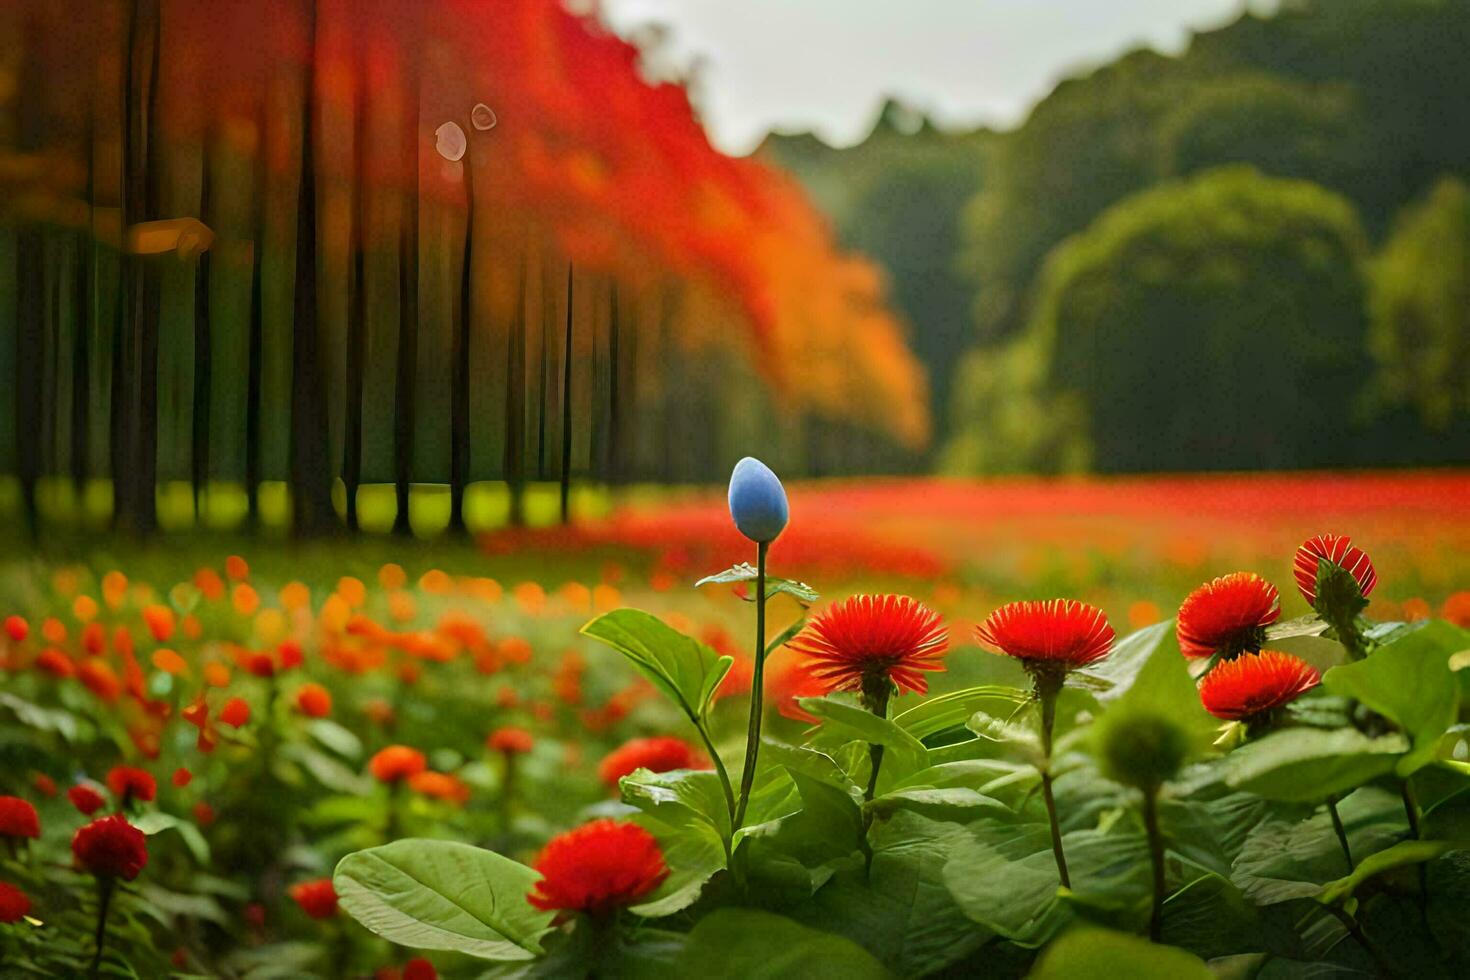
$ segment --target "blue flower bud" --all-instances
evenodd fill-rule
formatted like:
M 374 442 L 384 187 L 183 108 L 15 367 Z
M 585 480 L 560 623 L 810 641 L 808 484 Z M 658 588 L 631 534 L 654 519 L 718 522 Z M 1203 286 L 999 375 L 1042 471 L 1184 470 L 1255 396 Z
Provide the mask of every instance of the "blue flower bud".
M 787 524 L 789 515 L 787 497 L 781 483 L 771 469 L 757 459 L 747 457 L 740 460 L 734 468 L 729 485 L 728 501 L 732 519 L 741 533 L 752 541 L 768 543 L 776 539 Z

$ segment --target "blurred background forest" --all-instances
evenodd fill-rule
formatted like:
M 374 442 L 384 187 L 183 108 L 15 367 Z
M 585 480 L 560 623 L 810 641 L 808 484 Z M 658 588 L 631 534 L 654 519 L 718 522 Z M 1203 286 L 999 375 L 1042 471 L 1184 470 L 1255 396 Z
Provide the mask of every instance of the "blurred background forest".
M 772 135 L 746 160 L 717 153 L 700 130 L 698 90 L 647 79 L 659 42 L 643 31 L 641 52 L 589 18 L 541 0 L 437 3 L 431 12 L 389 1 L 272 3 L 268 29 L 251 6 L 182 0 L 98 0 L 80 20 L 67 4 L 13 3 L 0 18 L 0 269 L 0 382 L 8 423 L 0 427 L 1 496 L 33 518 L 78 511 L 146 531 L 174 512 L 229 526 L 290 507 L 298 530 L 361 523 L 406 531 L 413 488 L 448 488 L 450 528 L 523 521 L 539 486 L 553 489 L 534 521 L 571 514 L 579 487 L 716 482 L 753 446 L 787 477 L 932 473 L 974 475 L 1395 467 L 1464 463 L 1470 445 L 1470 5 L 1454 0 L 1293 0 L 1195 35 L 1177 56 L 1141 49 L 1059 84 L 1012 130 L 948 130 L 899 100 L 889 100 L 862 142 L 838 149 L 809 134 Z

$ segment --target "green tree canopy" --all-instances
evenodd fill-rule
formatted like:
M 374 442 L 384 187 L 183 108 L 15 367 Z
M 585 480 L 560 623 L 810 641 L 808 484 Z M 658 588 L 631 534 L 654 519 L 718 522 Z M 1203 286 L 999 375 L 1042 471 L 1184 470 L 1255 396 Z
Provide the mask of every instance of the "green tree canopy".
M 998 357 L 1006 403 L 1027 400 L 1037 416 L 1027 437 L 1015 446 L 995 445 L 986 454 L 1045 471 L 1072 468 L 1090 456 L 1094 468 L 1109 471 L 1243 468 L 1339 465 L 1351 456 L 1350 418 L 1368 374 L 1361 273 L 1367 242 L 1350 202 L 1306 181 L 1268 177 L 1238 165 L 1167 183 L 1120 202 L 1050 254 L 1040 275 L 1034 314 L 1013 347 Z M 965 466 L 966 446 L 1005 435 L 987 428 L 995 415 L 969 391 L 957 393 L 955 406 L 985 412 L 958 419 L 948 461 L 953 468 Z M 964 370 L 967 379 L 985 376 L 974 361 L 998 355 L 979 353 Z
M 1372 262 L 1370 304 L 1372 319 L 1370 346 L 1378 367 L 1378 393 L 1391 404 L 1410 404 L 1427 425 L 1441 431 L 1470 414 L 1470 188 L 1456 178 L 1444 178 L 1421 200 L 1404 209 L 1380 255 Z

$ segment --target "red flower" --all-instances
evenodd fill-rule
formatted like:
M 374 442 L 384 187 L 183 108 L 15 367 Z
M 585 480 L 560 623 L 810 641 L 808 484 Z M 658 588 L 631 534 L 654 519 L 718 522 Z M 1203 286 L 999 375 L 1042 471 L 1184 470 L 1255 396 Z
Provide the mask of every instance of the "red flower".
M 537 857 L 533 868 L 543 876 L 528 896 L 531 905 L 544 910 L 601 912 L 634 904 L 655 889 L 669 874 L 657 842 L 651 834 L 636 824 L 599 819 L 553 838 Z
M 402 973 L 402 980 L 437 980 L 438 976 L 436 969 L 427 959 L 416 958 L 405 963 Z
M 1180 606 L 1176 630 L 1179 646 L 1184 656 L 1196 658 L 1209 657 L 1219 650 L 1232 657 L 1243 650 L 1257 650 L 1261 646 L 1263 628 L 1278 619 L 1280 614 L 1278 589 L 1251 572 L 1237 572 L 1213 579 L 1191 592 Z
M 48 798 L 54 798 L 58 792 L 58 787 L 54 780 L 49 776 L 43 773 L 38 773 L 34 775 L 33 784 L 37 791 Z
M 1257 654 L 1244 654 L 1232 660 L 1221 662 L 1202 679 L 1199 689 L 1202 702 L 1207 711 L 1219 718 L 1230 720 L 1248 719 L 1286 704 L 1320 682 L 1319 672 L 1308 663 L 1292 655 L 1278 651 L 1265 650 Z
M 148 858 L 146 836 L 119 813 L 93 821 L 77 830 L 72 841 L 72 849 L 76 862 L 80 868 L 100 878 L 120 877 L 127 881 L 135 879 L 147 863 Z
M 220 721 L 233 727 L 240 728 L 250 720 L 251 712 L 249 704 L 241 698 L 233 697 L 224 704 L 219 713 Z
M 1115 634 L 1100 609 L 1075 600 L 1052 599 L 1043 601 L 1026 601 L 1009 603 L 993 611 L 974 634 L 978 640 L 1024 662 L 1028 668 L 1055 666 L 1068 670 L 1082 667 L 1100 660 L 1110 652 Z
M 1315 605 L 1317 571 L 1320 560 L 1325 558 L 1344 568 L 1356 581 L 1363 596 L 1368 596 L 1376 585 L 1376 572 L 1368 555 L 1360 549 L 1351 545 L 1350 537 L 1331 534 L 1320 534 L 1304 542 L 1295 554 L 1294 571 L 1298 589 L 1309 604 Z
M 107 785 L 120 804 L 125 807 L 133 800 L 144 802 L 152 801 L 156 795 L 156 780 L 147 772 L 138 768 L 118 766 L 110 770 L 106 778 Z
M 487 737 L 486 744 L 489 749 L 509 755 L 514 754 L 522 754 L 531 751 L 534 744 L 534 738 L 530 732 L 522 728 L 506 726 L 496 729 Z
M 208 803 L 204 801 L 199 801 L 194 804 L 192 810 L 196 823 L 202 827 L 207 827 L 213 824 L 216 816 L 213 807 Z
M 11 924 L 19 921 L 30 911 L 30 901 L 26 894 L 17 887 L 6 882 L 0 882 L 0 923 Z
M 910 597 L 894 595 L 857 595 L 831 606 L 790 643 L 791 648 L 804 655 L 810 675 L 824 683 L 826 690 L 862 690 L 871 684 L 890 680 L 900 691 L 927 692 L 927 683 L 922 672 L 944 670 L 941 660 L 947 650 L 948 638 L 939 615 Z
M 707 768 L 707 764 L 695 749 L 684 740 L 670 736 L 631 739 L 604 757 L 599 766 L 599 778 L 607 785 L 616 788 L 621 778 L 641 768 L 660 773 L 683 769 L 696 769 Z
M 331 712 L 333 703 L 331 694 L 325 687 L 316 683 L 306 683 L 296 693 L 296 704 L 301 713 L 312 718 L 326 718 Z
M 385 783 L 396 783 L 410 778 L 426 770 L 427 763 L 423 753 L 410 747 L 399 745 L 391 745 L 381 750 L 372 757 L 369 763 L 369 769 L 374 778 Z
M 426 771 L 409 777 L 408 782 L 411 789 L 423 796 L 462 806 L 470 797 L 470 790 L 467 784 L 452 774 Z
M 38 815 L 33 805 L 22 798 L 11 796 L 0 796 L 0 837 L 37 839 L 40 835 Z
M 171 638 L 175 628 L 175 619 L 173 611 L 168 607 L 156 604 L 145 607 L 142 612 L 143 619 L 155 641 L 162 643 Z
M 171 779 L 174 786 L 182 788 L 188 786 L 192 780 L 193 776 L 190 770 L 184 767 L 179 767 L 173 773 Z
M 67 792 L 67 797 L 76 809 L 84 815 L 89 817 L 103 807 L 106 801 L 102 794 L 89 785 L 79 784 L 70 788 Z
M 13 642 L 19 643 L 25 640 L 29 633 L 29 625 L 25 619 L 17 615 L 9 615 L 4 622 L 4 628 L 6 633 Z
M 310 918 L 317 919 L 326 919 L 336 915 L 338 908 L 338 896 L 330 879 L 320 879 L 293 884 L 288 890 L 289 895 Z

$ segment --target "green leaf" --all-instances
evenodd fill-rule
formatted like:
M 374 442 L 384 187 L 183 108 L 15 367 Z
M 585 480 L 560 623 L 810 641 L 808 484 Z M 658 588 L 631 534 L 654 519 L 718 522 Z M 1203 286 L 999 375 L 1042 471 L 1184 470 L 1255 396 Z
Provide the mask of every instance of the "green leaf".
M 881 777 L 886 782 L 903 778 L 927 765 L 927 749 L 918 739 L 892 722 L 853 705 L 829 698 L 802 698 L 797 701 L 802 708 L 822 721 L 818 739 L 842 742 L 855 740 L 884 745 L 886 750 Z
M 1293 728 L 1272 733 L 1236 749 L 1225 760 L 1226 781 L 1231 787 L 1248 791 L 1273 800 L 1308 802 L 1320 802 L 1330 796 L 1340 795 L 1392 770 L 1397 758 L 1409 748 L 1408 740 L 1397 733 L 1373 739 L 1353 729 L 1328 730 Z
M 582 633 L 617 650 L 654 684 L 677 704 L 691 720 L 697 723 L 707 714 L 712 694 L 733 663 L 733 658 L 720 655 L 704 644 L 672 628 L 651 614 L 635 609 L 620 609 L 599 616 L 582 627 Z
M 1166 638 L 1174 636 L 1175 626 L 1173 619 L 1143 628 L 1116 642 L 1108 657 L 1098 663 L 1073 673 L 1070 680 L 1097 691 L 1099 700 L 1106 701 L 1116 700 L 1132 685 L 1139 671 Z
M 350 854 L 337 865 L 333 879 L 341 907 L 369 930 L 394 943 L 415 948 L 453 951 L 488 960 L 526 960 L 542 952 L 539 940 L 551 924 L 553 914 L 533 908 L 526 897 L 540 877 L 537 872 L 499 854 L 458 842 L 408 839 Z
M 777 594 L 787 593 L 805 606 L 817 601 L 821 597 L 813 588 L 802 582 L 767 575 L 765 585 L 767 599 Z M 695 583 L 695 588 L 710 584 L 726 584 L 757 581 L 758 571 L 756 567 L 748 563 L 740 563 L 728 569 L 701 579 Z
M 724 978 L 746 980 L 804 980 L 817 976 L 841 977 L 845 980 L 882 980 L 891 974 L 861 946 L 839 936 L 809 928 L 790 919 L 767 912 L 748 909 L 725 908 L 702 919 L 690 933 L 676 975 L 720 980 Z
M 851 778 L 838 762 L 827 754 L 806 746 L 794 746 L 766 737 L 762 737 L 761 762 L 783 767 L 788 770 L 797 771 L 842 790 L 855 799 L 861 799 L 863 791 Z
M 671 826 L 646 813 L 639 813 L 633 819 L 652 833 L 658 840 L 669 874 L 659 888 L 631 910 L 634 914 L 647 918 L 655 918 L 673 914 L 686 908 L 697 900 L 709 879 L 728 865 L 723 844 L 703 829 Z
M 1214 980 L 1212 973 L 1198 957 L 1177 948 L 1153 944 L 1142 938 L 1113 931 L 1091 928 L 1079 928 L 1070 931 L 1046 948 L 1030 975 L 1031 980 L 1195 980 Z
M 1437 621 L 1375 649 L 1366 659 L 1332 668 L 1323 677 L 1323 686 L 1332 693 L 1357 700 L 1400 725 L 1413 739 L 1413 749 L 1396 765 L 1396 773 L 1403 778 L 1432 761 L 1441 735 L 1456 721 L 1459 705 L 1459 685 L 1449 665 L 1450 656 L 1470 645 L 1470 634 L 1449 624 Z
M 721 781 L 715 772 L 706 770 L 678 770 L 660 773 L 640 769 L 622 778 L 620 786 L 625 802 L 676 828 L 697 824 L 707 827 L 717 841 L 729 840 L 731 834 L 731 817 Z
M 778 851 L 795 859 L 805 867 L 814 868 L 847 856 L 861 849 L 865 830 L 862 812 L 855 800 L 845 791 L 807 775 L 799 770 L 788 770 L 800 795 L 802 809 L 772 821 L 742 828 L 735 839 L 758 838 Z
M 767 643 L 764 650 L 764 656 L 768 657 L 798 635 L 806 625 L 806 616 L 804 614 L 789 625 L 779 634 Z
M 182 820 L 162 811 L 154 810 L 142 815 L 132 823 L 135 827 L 146 835 L 153 836 L 166 830 L 173 830 L 178 833 L 196 860 L 203 865 L 208 865 L 210 858 L 210 847 L 197 826 L 191 822 Z
M 1312 637 L 1319 636 L 1329 629 L 1330 625 L 1313 613 L 1307 615 L 1269 625 L 1265 629 L 1265 640 L 1269 643 L 1283 639 L 1308 636 Z
M 1268 949 L 1266 926 L 1256 908 L 1235 885 L 1220 875 L 1211 873 L 1196 879 L 1168 898 L 1163 905 L 1162 941 L 1168 945 L 1184 948 L 1205 959 Z
M 1028 699 L 1028 694 L 1015 688 L 999 685 L 984 685 L 932 697 L 909 709 L 898 714 L 891 720 L 918 740 L 933 734 L 964 725 L 968 719 L 978 711 L 1005 712 Z
M 1470 842 L 1409 840 L 1401 842 L 1361 860 L 1351 874 L 1323 886 L 1317 898 L 1324 904 L 1337 904 L 1350 897 L 1356 888 L 1367 880 L 1394 869 L 1424 863 L 1451 851 L 1463 849 L 1470 846 Z

